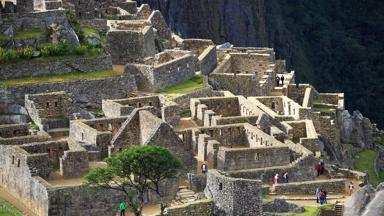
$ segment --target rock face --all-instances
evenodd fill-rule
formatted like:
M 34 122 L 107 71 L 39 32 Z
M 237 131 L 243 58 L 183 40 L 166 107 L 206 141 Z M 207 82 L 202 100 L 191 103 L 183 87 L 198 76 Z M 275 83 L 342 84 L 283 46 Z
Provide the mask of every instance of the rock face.
M 363 148 L 368 149 L 372 148 L 373 136 L 373 126 L 369 119 L 364 117 L 359 111 L 354 111 L 352 117 L 347 110 L 344 110 L 339 117 L 341 141 L 342 143 L 351 144 L 355 146 Z
M 299 206 L 295 204 L 289 203 L 285 200 L 279 199 L 274 199 L 273 201 L 265 204 L 263 204 L 263 212 L 280 212 L 278 213 L 287 212 L 304 212 L 304 208 Z
M 370 201 L 375 197 L 375 189 L 370 185 L 366 185 L 355 192 L 352 196 L 347 199 L 344 205 L 344 216 L 360 216 L 365 209 L 365 208 Z

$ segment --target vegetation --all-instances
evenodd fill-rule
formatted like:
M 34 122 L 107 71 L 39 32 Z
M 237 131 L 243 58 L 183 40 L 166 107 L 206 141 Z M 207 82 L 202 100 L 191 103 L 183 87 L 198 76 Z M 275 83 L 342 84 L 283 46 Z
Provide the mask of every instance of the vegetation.
M 103 168 L 97 168 L 89 172 L 85 177 L 85 183 L 94 186 L 124 192 L 128 199 L 128 207 L 136 216 L 140 216 L 144 206 L 144 196 L 146 191 L 154 191 L 162 200 L 160 205 L 161 207 L 161 214 L 162 216 L 167 205 L 163 200 L 164 195 L 160 192 L 160 183 L 166 179 L 177 177 L 179 171 L 182 167 L 182 162 L 165 148 L 153 145 L 141 146 L 133 146 L 121 152 L 113 154 L 112 156 L 106 159 L 107 167 Z
M 120 72 L 115 71 L 111 70 L 101 70 L 103 71 L 87 72 L 72 72 L 64 74 L 58 75 L 52 75 L 33 77 L 20 78 L 14 79 L 4 80 L 0 80 L 0 86 L 11 86 L 29 84 L 34 84 L 52 82 L 74 81 L 75 80 L 87 80 L 103 78 L 109 77 L 120 76 L 123 74 Z
M 95 29 L 87 27 L 82 27 L 84 28 L 80 28 L 82 29 L 83 37 L 86 38 L 90 36 L 93 36 L 101 41 L 102 44 L 105 44 L 107 42 L 107 38 L 105 34 L 101 34 Z
M 15 39 L 23 39 L 34 38 L 45 37 L 47 34 L 47 32 L 39 28 L 33 28 L 33 29 L 26 31 L 16 31 L 15 34 Z
M 203 76 L 199 75 L 197 75 L 188 80 L 187 80 L 178 84 L 164 88 L 164 89 L 158 91 L 158 93 L 167 94 L 165 95 L 172 96 L 178 96 L 189 93 L 195 90 L 205 87 L 204 80 Z
M 320 214 L 321 209 L 334 209 L 335 206 L 333 205 L 324 205 L 319 207 L 315 206 L 304 206 L 305 211 L 301 213 L 287 213 L 281 215 L 288 216 L 316 216 Z
M 72 55 L 81 56 L 93 56 L 100 55 L 103 51 L 102 49 L 90 44 L 81 45 L 78 47 L 72 47 L 66 43 L 61 43 L 57 45 L 50 44 L 46 44 L 40 45 L 36 51 L 40 51 L 40 56 L 34 58 L 35 49 L 30 47 L 20 48 L 16 50 L 10 49 L 6 51 L 0 47 L 0 63 L 20 63 L 20 60 L 29 60 L 33 58 L 33 60 L 38 59 L 45 60 L 45 57 L 62 56 L 74 56 Z M 52 60 L 61 60 L 55 58 Z
M 377 156 L 376 152 L 372 150 L 366 150 L 359 152 L 358 155 L 357 154 L 355 164 L 355 169 L 362 172 L 367 172 L 369 180 L 369 181 L 373 186 L 377 186 L 379 183 L 384 181 L 384 171 L 378 173 L 378 175 L 376 174 L 374 166 L 375 160 Z
M 0 200 L 0 216 L 22 216 L 23 214 L 18 210 L 14 207 L 5 201 L 1 199 Z

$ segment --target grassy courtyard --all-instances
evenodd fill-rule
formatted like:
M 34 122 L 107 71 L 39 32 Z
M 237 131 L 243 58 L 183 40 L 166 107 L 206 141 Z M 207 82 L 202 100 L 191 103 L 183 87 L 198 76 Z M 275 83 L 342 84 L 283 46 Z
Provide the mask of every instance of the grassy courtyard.
M 204 79 L 202 75 L 196 75 L 190 79 L 175 85 L 167 87 L 161 90 L 157 91 L 157 93 L 161 93 L 167 95 L 171 97 L 175 97 L 180 96 L 184 94 L 186 94 L 198 89 L 204 88 L 205 86 Z
M 35 84 L 51 82 L 76 81 L 74 80 L 87 80 L 104 78 L 111 77 L 121 76 L 122 74 L 123 73 L 111 70 L 101 70 L 103 71 L 87 72 L 72 72 L 60 75 L 52 75 L 33 77 L 20 78 L 14 79 L 4 80 L 0 80 L 0 86 L 11 86 L 29 84 Z
M 368 177 L 371 184 L 375 186 L 377 186 L 380 182 L 384 181 L 384 173 L 383 171 L 378 174 L 380 175 L 376 175 L 374 167 L 374 162 L 377 156 L 376 152 L 372 150 L 366 150 L 359 152 L 357 156 L 356 155 L 355 169 L 359 171 L 366 172 L 368 173 Z
M 319 207 L 315 206 L 304 206 L 305 211 L 301 213 L 284 213 L 280 215 L 289 216 L 316 216 L 320 213 L 321 209 L 334 209 L 334 205 L 324 205 Z

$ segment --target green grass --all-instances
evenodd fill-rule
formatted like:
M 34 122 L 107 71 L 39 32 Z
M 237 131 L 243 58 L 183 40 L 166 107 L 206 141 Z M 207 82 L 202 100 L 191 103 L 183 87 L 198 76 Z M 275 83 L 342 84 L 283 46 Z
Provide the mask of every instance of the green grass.
M 107 42 L 107 38 L 105 34 L 99 34 L 99 32 L 95 29 L 87 27 L 84 27 L 80 29 L 84 32 L 83 33 L 84 37 L 87 38 L 89 36 L 93 36 L 100 40 L 102 44 L 105 44 Z
M 164 89 L 158 91 L 156 92 L 160 93 L 173 97 L 182 96 L 180 95 L 186 94 L 198 89 L 205 87 L 203 75 L 197 75 L 188 80 L 187 80 L 178 84 L 164 88 Z
M 376 175 L 374 168 L 374 162 L 376 158 L 377 154 L 375 151 L 371 150 L 366 150 L 359 152 L 358 155 L 357 154 L 355 164 L 355 169 L 362 172 L 367 172 L 369 180 L 369 181 L 372 185 L 377 186 L 379 183 L 384 181 L 384 173 L 383 171 L 378 174 L 380 175 Z
M 22 216 L 23 214 L 18 210 L 14 207 L 5 201 L 1 199 L 0 200 L 0 216 Z
M 322 104 L 323 103 L 321 99 L 319 98 L 315 98 L 317 99 L 313 99 L 313 104 Z
M 88 53 L 87 54 L 79 56 L 80 55 L 70 55 L 58 56 L 38 57 L 30 59 L 17 59 L 19 60 L 12 62 L 8 62 L 4 64 L 18 64 L 34 62 L 48 62 L 64 60 L 68 60 L 81 58 L 88 57 L 96 57 L 100 55 Z
M 102 78 L 112 77 L 116 76 L 120 76 L 123 74 L 120 72 L 109 70 L 101 70 L 103 71 L 87 72 L 72 72 L 60 75 L 53 75 L 43 76 L 33 77 L 21 78 L 5 80 L 0 80 L 0 86 L 11 86 L 27 84 L 34 84 L 52 82 L 72 81 L 77 80 L 88 80 Z
M 43 37 L 47 35 L 47 32 L 39 28 L 33 28 L 33 29 L 26 31 L 16 31 L 15 34 L 15 39 L 21 39 L 36 38 Z
M 305 211 L 301 213 L 286 213 L 280 215 L 289 216 L 317 216 L 321 210 L 322 209 L 334 209 L 334 205 L 324 205 L 322 206 L 317 207 L 315 206 L 304 206 Z
M 332 114 L 332 113 L 336 113 L 336 109 L 332 108 L 314 108 L 314 111 L 317 112 Z
M 6 35 L 2 34 L 0 34 L 0 41 L 7 41 L 8 39 L 8 37 Z

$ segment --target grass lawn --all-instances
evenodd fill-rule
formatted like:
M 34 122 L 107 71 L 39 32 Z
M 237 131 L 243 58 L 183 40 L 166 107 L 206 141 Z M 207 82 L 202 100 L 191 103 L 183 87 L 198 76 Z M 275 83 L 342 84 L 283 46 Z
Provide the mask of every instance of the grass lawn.
M 286 213 L 280 215 L 289 216 L 317 216 L 319 213 L 321 209 L 333 209 L 334 207 L 334 205 L 325 205 L 320 207 L 312 206 L 304 206 L 305 211 L 301 213 Z
M 122 74 L 123 73 L 111 70 L 101 70 L 103 71 L 87 72 L 72 72 L 60 75 L 53 75 L 34 77 L 19 78 L 15 79 L 4 80 L 0 80 L 0 86 L 11 86 L 27 84 L 35 84 L 39 83 L 56 82 L 68 81 L 81 80 L 88 80 L 102 78 L 118 76 L 121 76 Z
M 14 207 L 5 201 L 1 199 L 0 200 L 0 216 L 22 216 L 22 213 Z M 7 208 L 4 208 L 5 207 Z
M 356 170 L 369 173 L 368 174 L 369 181 L 372 185 L 377 186 L 380 182 L 384 181 L 384 172 L 380 172 L 377 176 L 374 170 L 374 162 L 376 158 L 377 155 L 375 151 L 371 150 L 365 150 L 360 152 L 359 152 L 357 156 L 356 155 L 355 168 Z
M 161 90 L 157 91 L 157 93 L 161 93 L 172 97 L 182 96 L 180 95 L 186 94 L 198 89 L 205 87 L 203 75 L 196 75 L 190 79 L 175 85 L 167 87 Z

